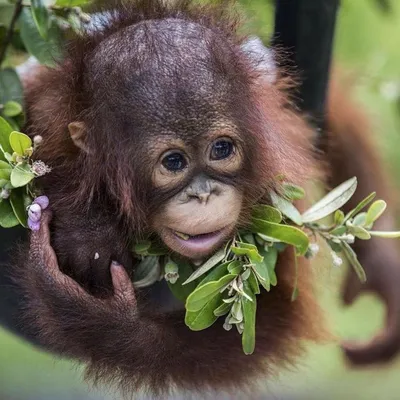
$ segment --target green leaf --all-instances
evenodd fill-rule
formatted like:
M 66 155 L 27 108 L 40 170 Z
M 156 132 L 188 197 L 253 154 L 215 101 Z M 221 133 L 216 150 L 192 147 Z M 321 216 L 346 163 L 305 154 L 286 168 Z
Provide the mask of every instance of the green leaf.
M 296 300 L 298 296 L 299 292 L 298 285 L 298 262 L 296 254 L 295 253 L 294 258 L 295 274 L 294 287 L 292 293 L 291 300 L 292 302 Z
M 185 261 L 179 261 L 178 265 L 179 267 L 179 277 L 177 281 L 173 284 L 169 282 L 168 283 L 169 288 L 175 297 L 185 303 L 189 295 L 195 290 L 197 284 L 196 280 L 187 285 L 183 285 L 183 283 L 193 272 L 193 267 L 189 262 Z
M 371 236 L 368 232 L 368 231 L 363 228 L 359 226 L 349 226 L 348 228 L 348 232 L 352 234 L 358 238 L 362 240 L 368 240 L 372 237 Z
M 247 295 L 252 299 L 250 300 L 243 296 L 241 299 L 243 309 L 244 323 L 244 328 L 242 336 L 242 344 L 243 350 L 246 355 L 253 354 L 255 347 L 256 310 L 257 306 L 256 301 L 256 296 L 252 291 L 248 282 L 244 282 L 244 290 Z
M 340 236 L 346 233 L 347 228 L 344 226 L 340 226 L 336 228 L 329 232 L 330 235 L 336 236 Z
M 29 136 L 26 135 L 20 132 L 15 131 L 11 132 L 11 133 L 9 138 L 10 144 L 14 152 L 21 156 L 24 156 L 26 150 L 32 147 L 32 141 Z
M 223 302 L 218 308 L 214 310 L 214 315 L 218 317 L 225 315 L 229 312 L 231 308 L 231 304 Z
M 7 101 L 9 102 L 5 103 L 3 110 L 3 114 L 7 117 L 13 117 L 17 116 L 22 113 L 22 107 L 18 102 L 12 101 Z
M 237 246 L 231 246 L 230 250 L 236 255 L 243 256 L 247 256 L 253 263 L 262 261 L 262 256 L 260 255 L 256 246 L 251 244 L 240 242 L 236 242 Z
M 218 251 L 192 274 L 187 280 L 183 283 L 184 285 L 195 280 L 207 272 L 216 265 L 225 257 L 226 253 L 226 248 L 223 248 Z
M 295 223 L 300 226 L 302 225 L 302 218 L 300 213 L 294 205 L 289 201 L 277 195 L 277 194 L 273 192 L 270 194 L 273 205 L 284 215 L 288 218 Z
M 250 287 L 253 293 L 258 294 L 260 294 L 260 290 L 258 281 L 256 276 L 253 270 L 251 270 L 250 273 L 250 275 L 247 281 L 248 281 Z
M 4 118 L 0 117 L 0 147 L 1 145 L 0 152 L 0 160 L 6 160 L 5 155 L 4 157 L 4 152 L 12 153 L 12 149 L 10 144 L 9 141 L 9 137 L 11 133 L 13 130 L 6 120 Z M 2 147 L 2 152 L 1 150 Z
M 265 242 L 271 243 L 275 243 L 279 244 L 280 242 L 279 240 L 260 233 L 258 233 L 257 236 L 258 237 L 264 241 Z
M 24 8 L 21 14 L 20 21 L 20 30 L 21 38 L 26 48 L 30 54 L 37 58 L 40 63 L 51 67 L 55 65 L 55 60 L 61 59 L 61 31 L 54 19 L 50 20 L 50 26 L 48 30 L 48 39 L 47 41 L 42 38 L 37 28 L 31 12 L 28 9 Z
M 146 255 L 152 244 L 152 242 L 150 241 L 143 241 L 141 242 L 135 243 L 132 249 L 133 252 L 139 255 Z
M 262 220 L 253 218 L 251 227 L 252 231 L 259 233 L 264 234 L 280 241 L 295 246 L 299 255 L 304 255 L 307 251 L 309 243 L 309 240 L 306 234 L 301 230 L 295 227 L 267 222 Z
M 258 278 L 261 285 L 268 291 L 270 291 L 270 286 L 276 286 L 277 282 L 277 278 L 276 276 L 275 269 L 278 257 L 278 251 L 275 247 L 271 247 L 267 249 L 269 250 L 261 249 L 258 251 L 263 255 L 264 259 L 262 263 L 258 263 L 253 266 L 253 270 Z
M 8 201 L 3 200 L 0 204 L 0 226 L 4 228 L 10 228 L 19 225 L 19 222 L 15 215 L 11 206 L 10 202 Z
M 297 299 L 299 294 L 299 290 L 297 286 L 296 286 L 293 291 L 292 293 L 291 300 L 292 302 L 296 300 Z
M 34 175 L 31 171 L 30 166 L 27 164 L 21 164 L 23 165 L 18 165 L 12 169 L 10 180 L 13 187 L 16 188 L 24 186 L 34 179 Z
M 255 245 L 256 243 L 255 237 L 254 235 L 250 233 L 251 234 L 246 234 L 242 236 L 242 237 L 244 241 L 244 242 Z
M 337 210 L 335 213 L 334 218 L 334 224 L 337 225 L 341 225 L 343 222 L 345 217 L 343 212 L 341 210 Z
M 23 89 L 22 84 L 18 75 L 14 69 L 10 68 L 0 70 L 0 103 L 5 105 L 7 103 L 11 101 L 22 103 L 23 101 Z
M 276 268 L 278 257 L 278 251 L 275 247 L 270 247 L 267 252 L 266 250 L 262 251 L 261 252 L 264 257 L 264 263 L 267 265 L 269 278 L 270 279 L 270 283 L 273 287 L 277 285 L 277 278 L 275 270 Z
M 24 188 L 20 188 L 22 189 L 16 189 L 11 191 L 10 199 L 10 203 L 14 213 L 19 222 L 23 227 L 27 227 L 27 213 L 25 205 L 26 203 L 26 199 L 25 201 L 26 196 L 27 196 Z
M 385 210 L 387 206 L 386 202 L 382 200 L 376 200 L 369 208 L 366 217 L 365 225 L 369 225 L 374 223 L 382 214 Z
M 0 179 L 10 180 L 10 174 L 11 176 L 12 167 L 7 162 L 3 161 L 0 160 Z
M 244 272 L 243 272 L 241 276 L 242 280 L 247 280 L 249 278 L 251 271 L 251 269 L 250 268 L 246 268 Z
M 221 264 L 212 269 L 200 282 L 197 287 L 199 287 L 209 282 L 216 281 L 217 281 L 229 273 L 230 274 L 237 275 L 240 273 L 234 273 L 228 270 L 228 266 L 233 262 L 227 262 L 222 264 Z
M 232 316 L 238 324 L 239 323 L 243 321 L 243 315 L 242 306 L 240 301 L 235 301 L 232 306 L 231 311 Z
M 310 208 L 302 215 L 303 223 L 308 223 L 312 222 L 317 221 L 331 214 L 344 205 L 353 195 L 357 187 L 357 180 L 355 177 L 346 181 L 334 189 L 315 204 Z
M 91 2 L 90 0 L 57 0 L 55 4 L 57 7 L 61 7 L 64 8 L 64 7 L 68 8 L 75 7 L 79 7 L 87 4 Z
M 338 253 L 342 252 L 342 249 L 340 243 L 336 243 L 331 240 L 326 240 L 326 241 L 330 247 L 334 252 Z
M 385 238 L 399 238 L 400 236 L 400 231 L 369 231 L 369 234 L 372 236 L 380 237 Z
M 347 214 L 344 220 L 344 222 L 345 222 L 357 214 L 367 205 L 375 198 L 376 194 L 376 192 L 373 192 L 365 198 L 352 210 Z
M 291 201 L 303 199 L 305 197 L 305 193 L 304 189 L 296 185 L 287 183 L 285 183 L 282 185 L 284 192 L 284 197 Z
M 47 9 L 41 0 L 31 0 L 31 10 L 33 19 L 35 22 L 38 31 L 40 35 L 43 39 L 47 41 L 48 37 L 49 21 L 49 14 Z
M 223 294 L 219 293 L 209 300 L 200 310 L 195 312 L 186 310 L 185 323 L 191 330 L 196 331 L 200 331 L 205 329 L 209 327 L 216 321 L 218 317 L 214 314 L 214 310 L 218 309 L 222 304 L 222 295 Z
M 197 311 L 201 310 L 204 305 L 220 292 L 221 288 L 222 289 L 233 280 L 237 276 L 229 274 L 216 281 L 209 282 L 196 288 L 188 297 L 186 303 L 186 309 L 189 311 Z
M 280 223 L 282 220 L 282 216 L 281 212 L 277 209 L 268 205 L 255 205 L 252 211 L 252 217 L 260 219 L 265 220 L 269 222 Z
M 252 268 L 258 279 L 264 288 L 268 291 L 270 290 L 270 282 L 268 270 L 268 266 L 264 261 L 259 263 L 254 264 Z
M 236 298 L 234 295 L 233 297 L 229 297 L 225 299 L 223 299 L 223 302 L 227 303 L 225 304 L 230 304 L 234 302 Z
M 366 212 L 362 212 L 355 216 L 353 220 L 353 225 L 358 226 L 365 226 L 366 218 L 367 213 Z
M 235 261 L 230 262 L 228 266 L 228 272 L 231 274 L 238 275 L 243 269 L 243 262 L 239 260 L 235 260 Z
M 0 0 L 0 24 L 7 26 L 9 26 L 13 16 L 15 7 L 14 5 L 9 3 L 4 0 Z
M 358 259 L 356 254 L 349 244 L 345 242 L 342 242 L 341 245 L 343 251 L 346 256 L 346 257 L 352 266 L 360 281 L 364 283 L 366 280 L 366 276 L 365 272 Z

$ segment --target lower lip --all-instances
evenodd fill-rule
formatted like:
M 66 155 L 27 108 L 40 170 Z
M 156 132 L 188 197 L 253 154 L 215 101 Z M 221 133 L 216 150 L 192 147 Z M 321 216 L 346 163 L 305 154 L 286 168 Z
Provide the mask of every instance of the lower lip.
M 221 242 L 225 235 L 226 229 L 223 229 L 207 234 L 191 237 L 187 240 L 182 239 L 173 232 L 175 239 L 183 246 L 188 249 L 192 251 L 198 252 L 200 253 L 209 251 L 214 248 L 217 244 Z

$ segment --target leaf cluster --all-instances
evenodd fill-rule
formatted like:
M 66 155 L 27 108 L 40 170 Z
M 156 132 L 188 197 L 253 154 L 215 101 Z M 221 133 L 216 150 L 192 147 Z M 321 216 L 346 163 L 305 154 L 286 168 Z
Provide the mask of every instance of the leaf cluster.
M 31 158 L 33 151 L 33 145 L 32 141 L 27 135 L 13 130 L 6 120 L 0 117 L 0 226 L 6 228 L 10 228 L 20 224 L 27 228 L 27 208 L 32 202 L 33 194 L 30 185 L 35 176 L 32 166 Z

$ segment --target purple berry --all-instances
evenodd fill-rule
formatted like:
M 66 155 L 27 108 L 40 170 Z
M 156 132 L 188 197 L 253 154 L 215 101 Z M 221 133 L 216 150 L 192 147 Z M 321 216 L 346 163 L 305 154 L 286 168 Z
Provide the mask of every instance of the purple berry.
M 38 231 L 40 228 L 40 221 L 35 222 L 30 219 L 29 217 L 28 220 L 28 227 L 33 231 Z
M 40 205 L 41 209 L 44 210 L 48 207 L 49 203 L 49 201 L 48 197 L 43 195 L 44 196 L 40 196 L 34 199 L 33 204 L 37 204 Z
M 28 209 L 28 216 L 31 221 L 35 223 L 40 221 L 42 213 L 42 210 L 39 204 L 32 204 Z

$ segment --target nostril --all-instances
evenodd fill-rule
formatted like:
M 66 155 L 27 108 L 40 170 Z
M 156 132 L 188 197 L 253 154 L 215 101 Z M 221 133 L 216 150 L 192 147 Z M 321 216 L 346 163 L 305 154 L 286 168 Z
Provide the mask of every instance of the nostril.
M 200 193 L 196 191 L 188 191 L 187 193 L 188 199 L 195 199 L 199 201 L 201 203 L 207 203 L 209 197 L 211 193 L 207 192 L 202 192 Z
M 200 201 L 202 203 L 206 203 L 210 195 L 210 193 L 201 193 L 197 195 L 197 197 Z

